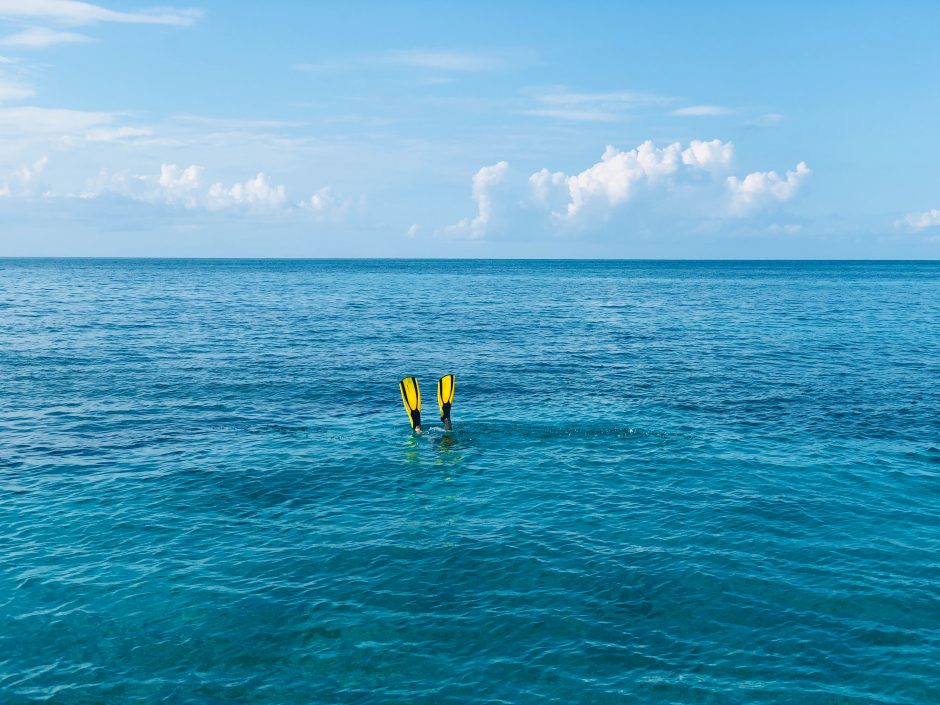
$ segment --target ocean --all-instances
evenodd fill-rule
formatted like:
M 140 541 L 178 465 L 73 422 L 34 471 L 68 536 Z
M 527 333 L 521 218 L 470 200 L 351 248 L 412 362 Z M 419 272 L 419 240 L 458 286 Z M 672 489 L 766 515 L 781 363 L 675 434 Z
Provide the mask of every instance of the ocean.
M 379 704 L 653 703 L 936 704 L 940 690 L 940 262 L 59 260 L 0 260 L 0 703 Z M 422 385 L 425 434 L 411 433 L 397 380 L 415 374 Z M 455 373 L 454 432 L 445 434 L 437 417 L 436 379 Z

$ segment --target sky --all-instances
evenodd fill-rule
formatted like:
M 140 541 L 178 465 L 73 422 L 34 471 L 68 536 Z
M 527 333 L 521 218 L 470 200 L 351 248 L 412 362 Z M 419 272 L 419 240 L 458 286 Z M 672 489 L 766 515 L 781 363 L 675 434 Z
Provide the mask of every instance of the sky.
M 940 4 L 936 2 L 658 2 L 308 2 L 228 0 L 147 5 L 146 1 L 0 0 L 0 256 L 703 258 L 940 258 Z

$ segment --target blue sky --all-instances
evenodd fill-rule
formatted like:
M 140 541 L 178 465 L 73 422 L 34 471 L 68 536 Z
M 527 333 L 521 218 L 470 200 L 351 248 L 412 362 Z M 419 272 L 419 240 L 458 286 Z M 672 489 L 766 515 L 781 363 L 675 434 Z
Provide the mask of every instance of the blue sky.
M 200 2 L 179 5 L 55 0 L 0 0 L 0 255 L 123 256 L 403 257 L 936 258 L 940 255 L 939 3 L 538 3 Z

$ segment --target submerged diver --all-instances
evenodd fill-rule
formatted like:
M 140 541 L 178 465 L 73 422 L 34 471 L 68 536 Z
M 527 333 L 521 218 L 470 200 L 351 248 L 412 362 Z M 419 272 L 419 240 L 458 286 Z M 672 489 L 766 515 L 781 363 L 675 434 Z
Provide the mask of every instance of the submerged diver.
M 400 382 L 400 388 L 402 399 L 414 431 L 418 433 L 422 432 L 420 412 L 421 408 L 420 388 L 416 377 L 405 377 Z M 440 378 L 437 387 L 437 396 L 445 431 L 452 430 L 450 415 L 453 400 L 455 384 L 455 377 L 452 373 Z

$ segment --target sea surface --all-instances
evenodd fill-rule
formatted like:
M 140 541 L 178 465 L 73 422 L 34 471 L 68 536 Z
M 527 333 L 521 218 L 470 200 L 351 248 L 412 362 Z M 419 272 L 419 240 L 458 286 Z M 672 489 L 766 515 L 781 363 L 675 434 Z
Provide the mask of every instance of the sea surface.
M 940 263 L 821 262 L 0 260 L 0 703 L 83 704 L 267 704 L 763 703 L 847 705 L 940 703 Z M 404 375 L 417 375 L 423 387 L 425 434 L 412 434 L 397 386 Z M 435 380 L 456 373 L 454 432 L 445 434 L 436 413 Z

